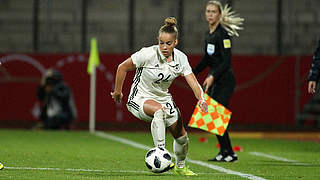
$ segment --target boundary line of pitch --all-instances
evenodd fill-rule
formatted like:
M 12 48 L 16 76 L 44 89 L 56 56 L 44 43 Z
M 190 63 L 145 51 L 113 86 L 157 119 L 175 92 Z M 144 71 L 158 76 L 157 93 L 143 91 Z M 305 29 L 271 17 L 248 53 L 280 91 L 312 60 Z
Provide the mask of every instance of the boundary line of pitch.
M 251 174 L 247 174 L 235 171 L 218 166 L 201 161 L 189 159 L 187 159 L 188 162 L 202 166 L 221 172 L 228 174 L 234 175 L 249 179 L 254 180 L 265 180 L 264 178 L 256 176 Z M 119 137 L 99 131 L 94 132 L 96 133 L 91 133 L 99 137 L 111 140 L 138 148 L 140 149 L 149 150 L 151 147 L 135 142 L 124 138 Z
M 258 156 L 271 159 L 279 161 L 292 163 L 296 165 L 298 165 L 309 166 L 310 164 L 298 162 L 298 161 L 288 159 L 281 157 L 268 154 L 260 152 L 249 152 L 249 154 L 256 156 Z
M 96 172 L 113 173 L 142 173 L 149 174 L 153 173 L 149 171 L 143 171 L 127 170 L 107 171 L 107 170 L 89 169 L 83 169 L 65 168 L 66 169 L 60 168 L 43 168 L 25 167 L 5 167 L 5 169 L 20 170 L 35 170 L 52 171 L 63 171 L 80 172 Z M 205 172 L 203 173 L 197 173 L 200 174 L 223 174 L 221 173 L 215 173 L 209 172 Z M 168 173 L 170 172 L 165 172 Z

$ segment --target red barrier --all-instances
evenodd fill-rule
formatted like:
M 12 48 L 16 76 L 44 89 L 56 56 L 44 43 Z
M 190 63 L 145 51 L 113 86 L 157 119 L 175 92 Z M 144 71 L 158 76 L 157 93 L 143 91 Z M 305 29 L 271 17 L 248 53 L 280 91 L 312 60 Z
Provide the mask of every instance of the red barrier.
M 310 66 L 311 61 L 311 57 L 304 57 L 300 58 L 294 57 L 256 56 L 235 56 L 233 59 L 233 65 L 237 81 L 237 88 L 231 100 L 230 108 L 233 113 L 231 122 L 235 124 L 263 124 L 270 125 L 275 124 L 290 125 L 294 125 L 295 121 L 294 109 L 295 105 L 295 96 L 298 89 L 302 92 L 299 98 L 300 110 L 305 102 L 311 97 L 306 94 L 306 82 L 302 83 L 301 88 L 296 88 L 296 78 L 298 77 L 297 82 L 302 81 Z M 43 72 L 47 69 L 51 67 L 57 68 L 64 76 L 65 80 L 72 90 L 78 112 L 78 122 L 87 122 L 89 118 L 89 90 L 90 78 L 86 71 L 88 54 L 82 54 L 0 54 L 0 60 L 1 64 L 0 69 L 0 126 L 2 121 L 35 121 L 38 119 L 40 102 L 37 100 L 36 93 L 37 86 Z M 121 105 L 116 105 L 110 97 L 110 93 L 114 85 L 114 78 L 117 66 L 121 62 L 131 55 L 128 54 L 100 54 L 101 65 L 97 70 L 97 95 L 96 116 L 97 122 L 126 122 L 139 123 L 141 122 L 131 115 L 127 110 L 125 106 L 134 72 L 128 73 L 125 83 L 123 91 L 125 97 Z M 191 116 L 196 102 L 193 93 L 185 81 L 183 77 L 179 77 L 173 84 L 170 90 L 174 98 L 176 103 L 180 108 L 185 122 L 187 122 Z M 189 56 L 190 65 L 194 66 L 200 60 L 201 56 Z M 198 76 L 199 82 L 202 84 L 207 71 L 202 73 Z M 298 68 L 298 75 L 295 74 L 295 68 Z

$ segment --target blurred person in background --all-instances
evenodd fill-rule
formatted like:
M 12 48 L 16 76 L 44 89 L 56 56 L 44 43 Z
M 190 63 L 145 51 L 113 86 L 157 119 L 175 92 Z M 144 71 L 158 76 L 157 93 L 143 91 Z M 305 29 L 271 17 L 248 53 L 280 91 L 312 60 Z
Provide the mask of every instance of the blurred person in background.
M 65 129 L 70 130 L 72 121 L 77 118 L 77 113 L 71 91 L 69 87 L 64 83 L 62 74 L 58 70 L 54 69 L 48 69 L 42 78 L 37 90 L 37 95 L 40 100 L 43 101 L 40 118 L 42 122 L 41 128 L 46 129 L 50 129 L 54 130 L 59 129 Z
M 217 101 L 224 106 L 228 108 L 230 97 L 232 96 L 236 83 L 232 67 L 231 58 L 232 58 L 231 49 L 231 41 L 230 36 L 239 36 L 236 30 L 243 29 L 239 26 L 243 23 L 244 19 L 237 16 L 227 5 L 223 7 L 219 1 L 209 1 L 206 6 L 205 16 L 209 26 L 209 31 L 206 32 L 205 37 L 205 44 L 204 55 L 200 62 L 195 67 L 193 71 L 195 75 L 201 72 L 208 66 L 211 68 L 203 84 L 205 92 L 207 92 L 209 96 Z M 223 136 L 216 135 L 220 146 L 220 151 L 217 156 L 208 161 L 225 162 L 234 162 L 239 159 L 233 150 L 227 129 Z
M 151 123 L 151 132 L 155 146 L 161 148 L 165 148 L 165 132 L 167 127 L 174 139 L 173 150 L 176 157 L 176 163 L 174 167 L 174 174 L 190 176 L 198 174 L 191 171 L 185 164 L 186 157 L 188 152 L 189 139 L 181 118 L 181 114 L 172 97 L 168 90 L 172 82 L 179 76 L 184 76 L 189 85 L 193 91 L 195 96 L 198 100 L 198 104 L 202 111 L 207 111 L 207 105 L 204 98 L 202 89 L 194 75 L 190 66 L 186 55 L 182 52 L 175 48 L 178 43 L 178 31 L 176 27 L 176 19 L 172 17 L 165 18 L 165 23 L 160 29 L 158 33 L 158 45 L 143 48 L 139 51 L 133 54 L 130 58 L 119 64 L 116 75 L 115 88 L 111 95 L 115 102 L 120 102 L 123 96 L 122 89 L 127 72 L 136 70 L 136 72 L 128 99 L 127 106 L 128 110 L 136 117 Z
M 311 67 L 309 71 L 308 81 L 308 92 L 312 94 L 314 94 L 316 90 L 316 85 L 319 80 L 320 74 L 320 35 L 319 37 L 317 47 L 316 47 L 312 61 Z

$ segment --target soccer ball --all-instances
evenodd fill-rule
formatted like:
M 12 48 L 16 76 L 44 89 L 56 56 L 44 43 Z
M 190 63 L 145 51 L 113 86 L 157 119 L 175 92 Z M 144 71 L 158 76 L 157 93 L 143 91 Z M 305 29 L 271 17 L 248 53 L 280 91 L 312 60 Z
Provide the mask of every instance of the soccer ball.
M 162 173 L 167 171 L 173 168 L 172 159 L 172 158 L 169 152 L 164 148 L 155 147 L 149 150 L 148 151 L 145 157 L 145 161 L 147 168 L 151 171 L 155 173 Z

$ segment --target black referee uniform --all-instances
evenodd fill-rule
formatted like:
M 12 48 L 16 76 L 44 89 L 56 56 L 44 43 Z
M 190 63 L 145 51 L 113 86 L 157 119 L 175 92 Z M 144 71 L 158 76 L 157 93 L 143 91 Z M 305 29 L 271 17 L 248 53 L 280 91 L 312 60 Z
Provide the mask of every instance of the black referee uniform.
M 231 41 L 227 31 L 219 24 L 213 33 L 206 32 L 205 45 L 205 55 L 192 71 L 196 75 L 204 70 L 209 65 L 210 69 L 208 76 L 213 75 L 214 79 L 213 85 L 208 89 L 208 95 L 226 107 L 228 107 L 230 98 L 232 96 L 234 89 L 236 85 L 236 82 L 232 68 L 231 59 Z M 231 162 L 237 160 L 237 156 L 233 151 L 230 139 L 227 130 L 223 136 L 216 135 L 220 144 L 220 151 L 218 155 L 214 158 L 208 161 L 218 161 Z
M 308 80 L 311 81 L 313 81 L 318 82 L 320 77 L 320 35 L 319 37 L 318 44 L 315 50 L 314 55 L 312 60 L 312 64 L 310 69 L 309 74 Z

